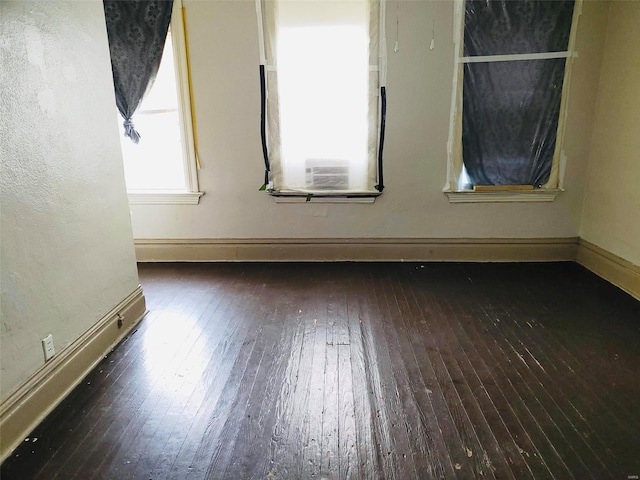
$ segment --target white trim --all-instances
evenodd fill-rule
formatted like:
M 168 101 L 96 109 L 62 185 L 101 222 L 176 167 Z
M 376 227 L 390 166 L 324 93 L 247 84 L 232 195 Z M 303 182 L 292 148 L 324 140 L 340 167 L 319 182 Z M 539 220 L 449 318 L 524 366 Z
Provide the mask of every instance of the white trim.
M 264 33 L 263 22 L 264 22 L 262 10 L 262 0 L 255 0 L 256 12 L 258 28 L 259 53 L 260 57 L 260 65 L 266 65 L 266 57 L 265 50 Z
M 576 42 L 579 19 L 582 13 L 582 0 L 576 0 L 573 14 L 568 47 L 569 52 L 574 54 L 566 58 L 562 88 L 562 92 L 558 122 L 558 127 L 556 133 L 556 143 L 552 168 L 549 180 L 543 187 L 550 188 L 558 187 L 563 189 L 564 181 L 564 176 L 566 169 L 566 162 L 567 158 L 564 151 L 565 131 L 568 115 L 568 107 L 570 95 L 571 81 L 571 76 L 574 58 L 579 57 L 576 48 Z
M 456 61 L 454 65 L 452 88 L 448 138 L 447 143 L 447 168 L 445 189 L 451 188 L 458 183 L 458 173 L 454 173 L 453 169 L 454 163 L 454 151 L 455 133 L 457 125 L 457 116 L 460 114 L 458 106 L 459 91 L 463 88 L 462 82 L 459 81 L 459 68 L 460 63 Z M 455 0 L 454 6 L 453 25 L 453 41 L 456 54 L 456 58 L 460 58 L 464 41 L 463 37 L 464 5 L 464 0 Z
M 386 29 L 386 0 L 379 0 L 379 29 L 378 34 L 379 56 L 379 87 L 386 87 L 387 73 L 387 52 Z
M 518 61 L 533 60 L 552 59 L 567 58 L 572 55 L 570 51 L 565 51 L 563 52 L 549 52 L 539 53 L 517 54 L 499 55 L 477 56 L 463 57 L 458 59 L 458 63 L 485 63 L 509 61 Z
M 82 380 L 103 358 L 117 344 L 137 325 L 147 311 L 142 288 L 138 287 L 69 345 L 55 355 L 35 372 L 20 386 L 4 400 L 0 406 L 0 461 L 4 461 L 24 439 Z
M 189 84 L 189 76 L 184 25 L 182 0 L 174 0 L 174 5 L 172 11 L 171 25 L 172 39 L 178 99 L 183 152 L 183 163 L 187 189 L 191 192 L 198 192 L 198 180 L 191 106 L 191 94 Z
M 462 20 L 464 5 L 464 0 L 455 0 L 454 6 L 453 25 L 452 33 L 453 31 L 453 36 L 452 40 L 454 45 L 460 44 L 462 39 L 461 35 L 462 31 Z
M 564 190 L 564 180 L 566 171 L 567 157 L 564 150 L 561 150 L 558 168 L 559 168 L 558 181 L 558 187 L 560 190 Z
M 204 195 L 204 192 L 178 192 L 140 191 L 130 191 L 128 194 L 129 204 L 136 205 L 143 204 L 171 204 L 194 205 L 198 204 L 202 195 Z
M 562 190 L 556 189 L 540 189 L 536 190 L 510 191 L 481 192 L 473 191 L 452 191 L 446 190 L 443 192 L 448 198 L 450 203 L 499 203 L 522 202 L 552 202 Z

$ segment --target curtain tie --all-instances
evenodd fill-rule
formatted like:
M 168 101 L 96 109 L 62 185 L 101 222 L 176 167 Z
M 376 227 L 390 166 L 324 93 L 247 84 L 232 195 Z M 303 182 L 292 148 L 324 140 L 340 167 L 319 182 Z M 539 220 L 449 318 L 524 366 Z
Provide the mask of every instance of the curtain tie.
M 134 143 L 138 144 L 141 137 L 140 137 L 139 133 L 135 130 L 134 125 L 131 118 L 126 118 L 123 124 L 125 132 L 125 136 L 129 137 Z

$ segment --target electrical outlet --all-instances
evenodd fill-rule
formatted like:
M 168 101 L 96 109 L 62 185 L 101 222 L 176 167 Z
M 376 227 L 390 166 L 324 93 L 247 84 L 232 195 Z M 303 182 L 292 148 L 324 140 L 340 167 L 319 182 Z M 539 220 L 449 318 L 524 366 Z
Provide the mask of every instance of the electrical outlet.
M 55 352 L 54 344 L 52 334 L 49 334 L 48 336 L 43 339 L 42 340 L 42 344 L 44 353 L 45 361 L 47 361 L 52 357 L 54 356 Z

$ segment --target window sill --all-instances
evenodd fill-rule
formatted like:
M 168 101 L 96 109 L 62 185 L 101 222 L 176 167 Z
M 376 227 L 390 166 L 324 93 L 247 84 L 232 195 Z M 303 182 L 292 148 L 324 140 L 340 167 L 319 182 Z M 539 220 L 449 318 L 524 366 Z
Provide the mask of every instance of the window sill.
M 345 204 L 349 203 L 362 204 L 373 204 L 376 198 L 375 196 L 371 197 L 320 197 L 314 196 L 310 197 L 302 196 L 273 196 L 275 203 L 280 204 L 294 204 L 303 203 L 326 204 Z
M 375 202 L 376 197 L 380 196 L 383 193 L 375 190 L 369 191 L 318 191 L 308 192 L 297 190 L 267 190 L 270 196 L 274 198 L 274 203 L 327 203 L 331 204 L 348 203 L 371 204 Z
M 442 192 L 448 197 L 450 203 L 500 203 L 523 202 L 550 202 L 554 201 L 557 195 L 564 190 L 558 189 L 538 189 L 540 190 L 504 191 L 481 192 L 473 191 L 446 191 Z
M 129 204 L 134 205 L 167 205 L 171 204 L 180 205 L 195 205 L 199 204 L 200 198 L 205 192 L 190 192 L 168 191 L 130 191 L 128 194 Z

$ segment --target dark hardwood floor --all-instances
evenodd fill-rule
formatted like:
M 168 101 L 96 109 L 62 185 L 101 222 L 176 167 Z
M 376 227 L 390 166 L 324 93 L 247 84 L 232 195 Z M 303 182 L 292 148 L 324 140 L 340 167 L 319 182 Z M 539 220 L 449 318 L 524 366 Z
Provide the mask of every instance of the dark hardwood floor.
M 640 474 L 640 303 L 573 263 L 539 264 L 341 264 L 141 264 L 140 275 L 150 312 L 132 335 L 119 345 L 23 443 L 1 467 L 1 479 L 300 479 L 454 479 L 627 479 Z

